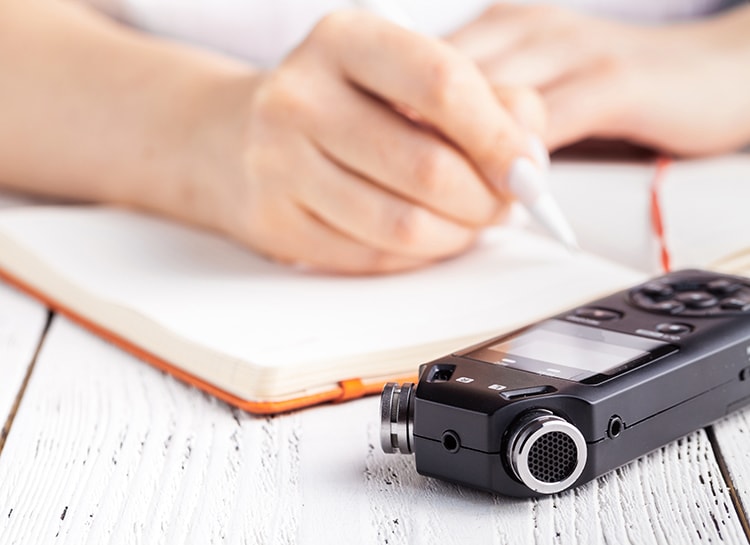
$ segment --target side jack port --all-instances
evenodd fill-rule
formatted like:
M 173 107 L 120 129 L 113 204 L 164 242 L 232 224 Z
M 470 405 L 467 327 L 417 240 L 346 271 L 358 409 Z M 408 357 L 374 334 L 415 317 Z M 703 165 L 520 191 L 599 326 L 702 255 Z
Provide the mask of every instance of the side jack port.
M 621 434 L 625 427 L 624 423 L 620 417 L 614 414 L 610 419 L 608 425 L 607 434 L 610 439 L 613 439 L 617 437 Z
M 461 445 L 459 436 L 453 430 L 448 430 L 443 433 L 441 438 L 441 442 L 444 448 L 448 451 L 452 453 L 456 452 L 460 449 Z

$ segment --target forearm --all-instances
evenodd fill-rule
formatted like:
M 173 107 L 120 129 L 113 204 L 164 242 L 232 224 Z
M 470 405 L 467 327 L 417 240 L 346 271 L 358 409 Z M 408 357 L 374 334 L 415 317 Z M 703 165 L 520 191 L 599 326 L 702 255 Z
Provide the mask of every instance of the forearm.
M 721 27 L 716 34 L 723 37 L 729 47 L 735 54 L 730 61 L 733 65 L 733 69 L 729 68 L 728 72 L 735 74 L 738 79 L 736 82 L 724 82 L 724 85 L 737 85 L 738 93 L 742 98 L 738 108 L 738 124 L 742 129 L 740 145 L 750 145 L 750 3 L 737 8 L 721 17 L 716 23 Z
M 646 30 L 655 39 L 649 42 L 655 53 L 672 51 L 674 58 L 684 61 L 675 63 L 673 71 L 676 83 L 681 84 L 674 90 L 675 101 L 679 102 L 684 94 L 689 93 L 699 101 L 694 107 L 695 119 L 700 120 L 703 129 L 694 131 L 695 140 L 700 144 L 697 151 L 688 154 L 701 154 L 701 149 L 709 153 L 719 153 L 745 147 L 750 143 L 750 58 L 750 5 L 743 5 L 709 19 L 677 24 L 667 27 Z M 689 75 L 690 79 L 678 76 L 681 74 Z M 702 138 L 712 141 L 700 143 Z
M 233 108 L 244 102 L 244 95 L 253 85 L 254 74 L 244 65 L 132 32 L 90 12 L 86 8 L 63 1 L 41 0 L 5 0 L 0 7 L 0 184 L 37 193 L 142 206 L 202 223 L 211 223 L 196 208 L 196 199 L 204 198 L 201 188 L 212 179 L 232 175 L 230 170 L 240 157 L 242 115 L 233 115 Z
M 734 9 L 720 14 L 710 19 L 675 25 L 661 36 L 661 47 L 674 47 L 686 43 L 697 67 L 706 67 L 695 69 L 695 86 L 692 91 L 702 88 L 713 91 L 706 93 L 706 100 L 714 103 L 710 109 L 716 111 L 716 119 L 730 120 L 727 126 L 729 144 L 726 149 L 735 148 L 750 144 L 750 71 L 750 5 L 743 5 Z M 688 38 L 680 40 L 680 34 Z M 698 60 L 703 60 L 703 64 L 698 64 Z

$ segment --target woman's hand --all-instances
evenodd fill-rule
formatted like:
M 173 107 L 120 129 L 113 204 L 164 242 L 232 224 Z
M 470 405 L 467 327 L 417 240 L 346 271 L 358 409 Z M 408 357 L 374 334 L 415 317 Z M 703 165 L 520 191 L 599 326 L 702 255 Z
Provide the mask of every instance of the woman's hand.
M 509 166 L 522 155 L 533 156 L 527 131 L 512 115 L 537 131 L 544 113 L 534 93 L 504 90 L 497 95 L 474 63 L 443 42 L 423 37 L 363 12 L 339 13 L 326 18 L 277 69 L 263 74 L 240 62 L 134 32 L 71 2 L 34 2 L 0 1 L 0 184 L 25 191 L 134 206 L 229 234 L 249 247 L 278 260 L 334 272 L 371 273 L 410 269 L 456 254 L 471 244 L 480 229 L 501 217 L 509 202 L 505 190 Z
M 457 49 L 473 59 L 494 85 L 534 87 L 541 93 L 548 109 L 546 141 L 551 150 L 589 137 L 624 139 L 683 155 L 709 154 L 736 149 L 750 141 L 750 7 L 740 8 L 714 19 L 699 22 L 659 27 L 638 26 L 604 20 L 549 6 L 525 6 L 499 3 L 448 39 Z
M 473 243 L 479 230 L 502 217 L 510 200 L 504 190 L 510 165 L 519 155 L 534 156 L 528 136 L 502 102 L 537 126 L 544 113 L 533 110 L 541 103 L 515 92 L 495 93 L 474 63 L 444 43 L 415 34 L 365 12 L 343 12 L 327 16 L 278 68 L 258 77 L 244 111 L 233 111 L 246 119 L 242 175 L 229 182 L 217 180 L 209 188 L 224 195 L 218 202 L 223 229 L 253 248 L 276 259 L 330 271 L 352 273 L 386 272 L 417 267 L 460 253 Z

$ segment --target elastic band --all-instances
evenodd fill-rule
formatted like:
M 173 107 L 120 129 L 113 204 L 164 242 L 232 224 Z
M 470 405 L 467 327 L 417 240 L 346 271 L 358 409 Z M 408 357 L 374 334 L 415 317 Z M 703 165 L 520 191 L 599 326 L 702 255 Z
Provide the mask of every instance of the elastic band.
M 651 223 L 657 241 L 659 245 L 660 259 L 663 272 L 671 272 L 671 256 L 667 245 L 664 226 L 662 209 L 660 199 L 662 187 L 670 166 L 672 162 L 670 158 L 662 157 L 657 160 L 655 172 L 650 189 Z

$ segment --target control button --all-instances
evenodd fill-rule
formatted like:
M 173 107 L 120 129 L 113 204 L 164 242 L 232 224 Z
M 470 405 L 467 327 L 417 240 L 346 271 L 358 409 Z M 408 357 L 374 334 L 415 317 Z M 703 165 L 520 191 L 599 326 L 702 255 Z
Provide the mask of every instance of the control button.
M 742 285 L 727 279 L 717 279 L 707 283 L 707 289 L 712 293 L 719 296 L 726 296 L 734 294 L 742 288 Z
M 693 291 L 700 290 L 705 288 L 707 282 L 705 277 L 700 277 L 696 278 L 684 278 L 671 282 L 672 287 L 678 292 Z
M 583 307 L 585 308 L 580 308 L 575 311 L 576 316 L 599 321 L 607 321 L 622 318 L 622 313 L 615 311 L 606 309 L 590 307 Z
M 641 291 L 650 297 L 655 298 L 668 298 L 672 296 L 675 290 L 668 284 L 657 281 L 653 281 L 645 284 L 640 288 Z
M 464 384 L 468 384 L 474 381 L 474 379 L 469 377 L 465 377 L 464 376 L 456 378 L 456 382 L 462 383 Z
M 681 312 L 686 307 L 682 303 L 672 300 L 664 301 L 653 303 L 648 307 L 653 310 L 675 314 Z
M 646 336 L 659 339 L 663 339 L 665 336 L 664 334 L 659 332 L 646 329 L 638 329 L 634 332 L 637 334 Z
M 693 330 L 693 327 L 690 325 L 682 323 L 675 323 L 665 322 L 657 325 L 656 330 L 661 333 L 673 335 L 679 335 L 689 333 Z
M 675 300 L 685 304 L 688 308 L 699 309 L 704 309 L 715 305 L 719 302 L 716 297 L 710 293 L 702 291 L 687 291 L 687 292 L 676 294 Z
M 554 387 L 546 385 L 541 386 L 536 386 L 503 391 L 500 395 L 508 401 L 544 394 L 551 393 L 557 391 Z
M 744 312 L 750 311 L 750 301 L 740 298 L 732 298 L 721 301 L 721 308 L 727 310 L 738 310 Z

